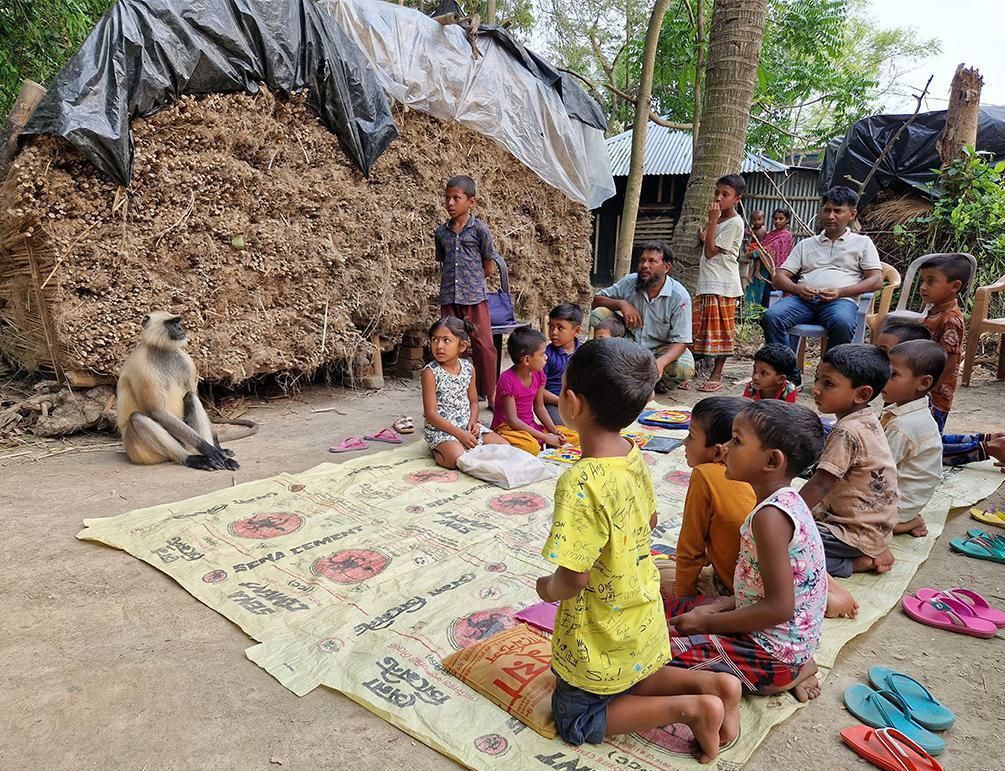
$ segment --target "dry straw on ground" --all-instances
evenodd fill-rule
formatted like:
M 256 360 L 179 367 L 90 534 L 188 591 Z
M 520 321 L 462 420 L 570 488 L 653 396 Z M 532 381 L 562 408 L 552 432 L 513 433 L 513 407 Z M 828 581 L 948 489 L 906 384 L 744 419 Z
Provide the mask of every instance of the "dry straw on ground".
M 30 143 L 16 160 L 0 202 L 0 353 L 30 369 L 57 363 L 60 369 L 114 374 L 136 338 L 142 314 L 157 307 L 183 313 L 191 330 L 190 348 L 205 379 L 236 383 L 259 373 L 313 370 L 324 364 L 351 360 L 374 332 L 394 340 L 407 330 L 424 328 L 437 316 L 438 271 L 433 257 L 432 230 L 443 220 L 442 189 L 446 177 L 468 173 L 480 182 L 480 214 L 494 231 L 498 251 L 508 260 L 519 317 L 537 320 L 557 301 L 585 302 L 589 294 L 590 213 L 542 181 L 495 142 L 464 128 L 414 111 L 397 111 L 401 136 L 378 161 L 369 182 L 350 166 L 338 143 L 297 96 L 285 102 L 264 91 L 256 96 L 226 94 L 187 99 L 133 126 L 136 152 L 130 193 L 108 181 L 64 141 L 46 137 Z

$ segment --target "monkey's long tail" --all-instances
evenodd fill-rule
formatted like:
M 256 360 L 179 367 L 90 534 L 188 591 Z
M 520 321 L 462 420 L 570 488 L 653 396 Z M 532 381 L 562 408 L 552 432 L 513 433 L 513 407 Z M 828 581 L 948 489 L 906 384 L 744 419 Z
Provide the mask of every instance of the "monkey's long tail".
M 249 437 L 258 433 L 259 429 L 259 424 L 253 421 L 245 419 L 236 418 L 232 419 L 213 420 L 213 425 L 231 425 L 244 427 L 244 430 L 240 430 L 233 433 L 221 433 L 219 436 L 219 442 L 230 442 Z

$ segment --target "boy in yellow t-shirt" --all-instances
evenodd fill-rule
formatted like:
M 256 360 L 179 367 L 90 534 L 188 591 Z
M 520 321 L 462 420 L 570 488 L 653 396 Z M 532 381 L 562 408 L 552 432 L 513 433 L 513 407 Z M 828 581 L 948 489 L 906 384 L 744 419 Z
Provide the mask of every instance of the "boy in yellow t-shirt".
M 544 601 L 561 601 L 556 619 L 552 647 L 552 666 L 558 681 L 552 704 L 558 735 L 572 744 L 601 743 L 605 736 L 642 731 L 675 723 L 686 723 L 695 735 L 702 763 L 714 760 L 721 746 L 738 736 L 740 684 L 732 675 L 665 667 L 671 656 L 657 570 L 650 556 L 651 532 L 656 523 L 655 500 L 651 477 L 638 447 L 618 434 L 640 414 L 658 379 L 654 356 L 634 342 L 610 337 L 584 343 L 568 361 L 558 407 L 565 424 L 580 433 L 583 458 L 561 476 L 556 487 L 554 521 L 542 553 L 558 569 L 538 579 L 537 592 Z

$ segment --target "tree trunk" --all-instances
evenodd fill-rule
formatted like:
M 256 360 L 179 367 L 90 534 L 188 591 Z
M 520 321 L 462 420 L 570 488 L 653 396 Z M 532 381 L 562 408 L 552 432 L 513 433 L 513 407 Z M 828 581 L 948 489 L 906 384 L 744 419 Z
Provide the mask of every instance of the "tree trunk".
M 695 0 L 695 67 L 693 97 L 692 157 L 697 156 L 697 146 L 700 129 L 703 102 L 702 85 L 705 64 L 704 57 L 704 0 Z
M 980 98 L 983 80 L 977 68 L 967 68 L 961 63 L 957 68 L 951 84 L 945 127 L 937 143 L 937 148 L 943 167 L 947 166 L 960 156 L 964 147 L 976 147 L 979 118 Z
M 643 178 L 646 138 L 651 108 L 651 97 L 657 44 L 662 25 L 670 0 L 655 0 L 645 40 L 640 80 L 636 97 L 630 165 L 626 185 L 625 196 L 615 258 L 614 274 L 617 281 L 630 271 L 633 245 Z
M 496 0 L 487 0 L 486 15 L 486 24 L 496 24 Z
M 42 86 L 26 78 L 23 82 L 18 96 L 10 113 L 0 128 L 0 182 L 5 178 L 16 153 L 18 137 L 46 92 Z
M 705 96 L 701 130 L 679 220 L 676 225 L 672 244 L 677 277 L 690 287 L 694 284 L 700 252 L 698 230 L 707 220 L 707 209 L 712 200 L 716 178 L 732 173 L 739 173 L 744 152 L 766 14 L 766 0 L 717 0 L 713 9 L 705 84 Z

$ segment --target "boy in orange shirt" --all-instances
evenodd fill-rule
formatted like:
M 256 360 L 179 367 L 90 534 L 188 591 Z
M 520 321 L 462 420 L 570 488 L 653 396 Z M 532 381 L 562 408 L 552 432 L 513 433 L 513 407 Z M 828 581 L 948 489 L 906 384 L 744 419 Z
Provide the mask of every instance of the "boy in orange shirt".
M 706 564 L 712 564 L 715 586 L 722 595 L 733 595 L 733 577 L 740 547 L 740 527 L 756 504 L 755 493 L 749 483 L 730 480 L 725 477 L 725 447 L 731 439 L 734 418 L 748 403 L 742 399 L 733 397 L 709 397 L 698 402 L 693 408 L 688 435 L 684 441 L 686 460 L 692 471 L 683 513 L 683 521 L 677 545 L 674 598 L 698 595 L 697 584 L 699 573 Z

